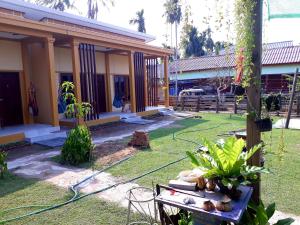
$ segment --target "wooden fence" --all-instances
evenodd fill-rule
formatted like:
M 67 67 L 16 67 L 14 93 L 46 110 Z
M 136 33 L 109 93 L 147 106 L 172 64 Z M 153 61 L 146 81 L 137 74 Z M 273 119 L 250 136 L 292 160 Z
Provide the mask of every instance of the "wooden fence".
M 181 111 L 195 111 L 193 112 L 205 111 L 224 112 L 241 113 L 245 112 L 247 108 L 247 100 L 246 96 L 242 101 L 237 102 L 236 96 L 227 94 L 222 96 L 218 99 L 217 95 L 205 95 L 193 97 L 189 96 L 184 96 L 176 101 L 176 97 L 170 95 L 170 105 Z M 289 95 L 282 95 L 281 106 L 281 110 L 277 113 L 282 114 L 286 113 L 288 108 L 289 102 Z M 293 114 L 300 115 L 300 94 L 298 93 L 295 98 L 293 104 Z

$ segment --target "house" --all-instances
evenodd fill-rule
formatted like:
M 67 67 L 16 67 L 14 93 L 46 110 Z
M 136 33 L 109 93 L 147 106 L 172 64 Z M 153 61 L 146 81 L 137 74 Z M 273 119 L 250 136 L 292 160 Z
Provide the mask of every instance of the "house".
M 235 61 L 234 48 L 229 48 L 226 53 L 225 49 L 218 54 L 220 55 L 213 55 L 179 60 L 170 64 L 170 92 L 173 96 L 175 93 L 175 71 L 178 71 L 178 90 L 180 90 L 195 87 L 205 87 L 210 85 L 210 79 L 222 76 L 235 76 Z M 262 90 L 264 93 L 277 92 L 283 92 L 288 91 L 288 81 L 285 75 L 294 75 L 296 68 L 300 68 L 300 45 L 294 45 L 292 41 L 286 41 L 284 42 L 279 42 L 266 44 L 263 46 L 262 67 Z
M 155 94 L 157 85 L 153 82 L 157 80 L 157 68 L 159 60 L 164 63 L 164 80 L 168 82 L 168 58 L 172 51 L 154 46 L 147 43 L 154 40 L 153 36 L 70 14 L 35 5 L 19 0 L 0 0 L 0 144 L 5 142 L 19 140 L 24 138 L 24 130 L 41 125 L 58 129 L 60 125 L 72 125 L 74 121 L 65 118 L 63 112 L 59 107 L 62 103 L 59 97 L 60 85 L 63 81 L 73 81 L 75 86 L 75 94 L 80 101 L 89 102 L 94 107 L 86 119 L 86 123 L 90 126 L 120 120 L 121 114 L 120 99 L 125 99 L 132 113 L 143 115 L 155 113 L 158 102 Z M 164 96 L 166 105 L 168 108 L 168 89 Z

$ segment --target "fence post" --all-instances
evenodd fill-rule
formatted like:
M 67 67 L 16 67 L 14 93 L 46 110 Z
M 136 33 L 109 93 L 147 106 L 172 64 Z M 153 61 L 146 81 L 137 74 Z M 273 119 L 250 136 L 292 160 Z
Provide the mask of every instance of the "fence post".
M 182 98 L 181 105 L 182 103 L 181 107 L 182 105 L 181 110 L 182 111 L 183 111 L 185 107 L 185 98 L 187 97 L 183 96 Z
M 238 111 L 237 107 L 236 96 L 234 96 L 234 114 L 237 114 L 237 109 Z
M 217 93 L 216 98 L 216 113 L 219 113 L 219 97 Z
M 297 116 L 299 116 L 300 114 L 300 97 L 298 94 L 297 101 Z
M 200 110 L 200 96 L 198 96 L 197 103 L 196 112 L 199 112 Z

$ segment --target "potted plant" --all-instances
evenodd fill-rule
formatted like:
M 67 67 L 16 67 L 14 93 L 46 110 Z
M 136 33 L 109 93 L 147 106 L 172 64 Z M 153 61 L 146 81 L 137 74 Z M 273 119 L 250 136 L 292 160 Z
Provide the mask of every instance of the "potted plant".
M 257 145 L 250 149 L 249 151 L 245 152 L 243 150 L 246 145 L 245 141 L 242 139 L 237 139 L 234 137 L 230 137 L 222 143 L 213 143 L 207 140 L 204 140 L 204 145 L 207 149 L 207 151 L 198 153 L 196 155 L 188 151 L 187 154 L 191 160 L 193 166 L 199 168 L 203 173 L 205 178 L 210 179 L 214 179 L 218 186 L 220 191 L 228 196 L 233 199 L 239 199 L 241 192 L 237 189 L 241 185 L 246 185 L 256 181 L 258 173 L 268 173 L 269 171 L 263 167 L 251 166 L 248 165 L 247 162 L 258 150 L 262 148 L 262 144 Z
M 270 117 L 266 102 L 264 101 L 263 100 L 261 115 L 259 118 L 255 119 L 255 123 L 260 132 L 264 132 L 271 131 L 272 129 L 272 121 Z

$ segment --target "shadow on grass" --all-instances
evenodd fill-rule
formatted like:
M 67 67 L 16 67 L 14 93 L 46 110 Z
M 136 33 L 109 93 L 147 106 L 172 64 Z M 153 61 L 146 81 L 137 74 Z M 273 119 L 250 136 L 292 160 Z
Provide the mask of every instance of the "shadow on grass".
M 12 174 L 8 172 L 9 173 L 5 173 L 4 178 L 5 179 L 0 179 L 0 198 L 10 194 L 26 188 L 31 186 L 38 182 L 38 180 L 36 179 L 28 179 L 22 178 L 18 176 Z

